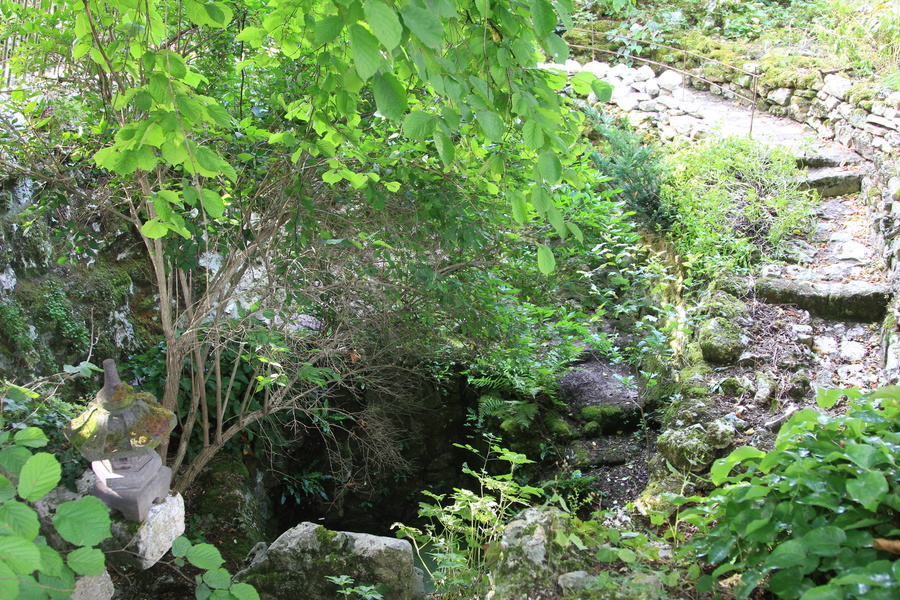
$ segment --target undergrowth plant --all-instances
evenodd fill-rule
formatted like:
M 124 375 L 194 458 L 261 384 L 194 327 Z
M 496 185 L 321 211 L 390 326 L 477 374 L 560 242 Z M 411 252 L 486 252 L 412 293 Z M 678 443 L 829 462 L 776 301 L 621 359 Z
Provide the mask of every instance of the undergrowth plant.
M 38 427 L 26 427 L 15 432 L 5 428 L 0 417 L 0 479 L 0 598 L 12 599 L 68 598 L 74 589 L 76 576 L 92 576 L 100 574 L 105 569 L 105 556 L 97 545 L 111 535 L 109 510 L 101 500 L 92 496 L 62 503 L 56 508 L 52 517 L 52 527 L 60 537 L 74 548 L 69 552 L 60 552 L 50 546 L 41 532 L 38 514 L 31 504 L 42 499 L 59 484 L 62 474 L 61 466 L 53 454 L 34 450 L 46 447 L 50 440 Z
M 355 582 L 353 578 L 345 575 L 339 576 L 326 576 L 326 579 L 339 586 L 337 593 L 348 598 L 359 598 L 365 600 L 380 600 L 384 596 L 377 590 L 375 586 L 364 584 L 358 584 L 354 585 Z
M 181 536 L 173 541 L 171 552 L 174 558 L 171 564 L 177 568 L 183 567 L 188 563 L 201 570 L 194 578 L 196 600 L 260 600 L 259 594 L 251 584 L 240 582 L 232 584 L 232 575 L 228 570 L 222 567 L 224 561 L 218 548 L 208 543 L 195 544 L 185 537 Z
M 488 588 L 488 573 L 499 555 L 501 538 L 505 525 L 519 511 L 528 506 L 543 494 L 540 488 L 518 483 L 514 477 L 517 466 L 534 462 L 522 455 L 492 444 L 489 452 L 482 456 L 472 445 L 455 445 L 470 451 L 481 457 L 482 463 L 477 470 L 464 465 L 463 472 L 473 477 L 476 489 L 455 488 L 451 494 L 424 493 L 431 501 L 421 501 L 419 515 L 429 522 L 421 529 L 397 523 L 399 535 L 410 540 L 420 557 L 427 552 L 434 561 L 423 561 L 423 565 L 434 564 L 435 568 L 428 573 L 436 588 L 448 598 L 479 598 Z M 508 472 L 494 475 L 494 463 L 508 464 Z
M 795 159 L 787 150 L 766 146 L 746 138 L 731 137 L 713 140 L 685 147 L 670 157 L 670 175 L 661 192 L 663 204 L 677 218 L 672 230 L 676 251 L 689 259 L 694 274 L 702 278 L 709 278 L 720 272 L 751 266 L 763 255 L 773 253 L 788 234 L 806 231 L 805 223 L 813 206 L 814 194 L 801 190 Z
M 735 591 L 737 599 L 747 598 L 759 586 L 780 598 L 808 600 L 889 600 L 900 596 L 900 510 L 900 387 L 886 387 L 861 397 L 857 390 L 819 390 L 817 401 L 822 409 L 831 409 L 845 394 L 849 399 L 847 413 L 836 417 L 809 408 L 796 412 L 779 432 L 774 451 L 767 453 L 745 445 L 714 464 L 711 470 L 711 481 L 720 487 L 707 498 L 690 497 L 681 501 L 701 503 L 683 514 L 683 518 L 704 531 L 691 542 L 701 556 L 717 567 L 705 580 L 701 589 L 711 590 L 717 577 L 738 572 L 741 576 Z
M 636 215 L 644 226 L 667 229 L 673 222 L 673 213 L 660 200 L 660 191 L 665 172 L 662 153 L 657 148 L 642 141 L 640 137 L 625 124 L 618 124 L 607 116 L 599 113 L 596 109 L 587 107 L 584 111 L 599 138 L 590 157 L 602 175 L 610 177 L 610 185 L 621 190 L 618 198 L 624 200 L 626 208 Z

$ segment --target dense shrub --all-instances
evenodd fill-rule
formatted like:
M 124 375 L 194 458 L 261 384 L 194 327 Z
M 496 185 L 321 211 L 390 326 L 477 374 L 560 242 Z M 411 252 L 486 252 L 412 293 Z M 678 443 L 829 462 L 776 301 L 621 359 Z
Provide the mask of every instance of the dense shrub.
M 668 228 L 673 222 L 673 213 L 660 202 L 660 190 L 664 172 L 661 154 L 658 149 L 645 143 L 632 131 L 598 115 L 594 110 L 586 111 L 598 138 L 597 149 L 590 156 L 601 174 L 611 178 L 609 185 L 622 190 L 619 196 L 625 203 L 626 208 L 634 213 L 643 224 L 655 227 Z
M 807 229 L 802 226 L 812 210 L 814 195 L 801 190 L 795 159 L 788 150 L 764 145 L 745 138 L 732 137 L 712 140 L 686 147 L 669 157 L 670 175 L 661 191 L 662 205 L 675 216 L 677 221 L 672 227 L 676 250 L 691 260 L 697 274 L 709 276 L 725 270 L 749 266 L 763 255 L 771 255 L 789 233 Z
M 746 445 L 712 466 L 712 483 L 721 486 L 686 517 L 709 532 L 695 537 L 694 546 L 711 563 L 718 566 L 712 578 L 734 572 L 742 574 L 735 597 L 744 598 L 761 585 L 779 598 L 808 600 L 847 599 L 886 600 L 900 597 L 900 562 L 894 560 L 900 541 L 900 387 L 889 387 L 850 402 L 846 415 L 832 416 L 808 408 L 798 412 L 782 427 L 773 452 L 765 453 Z M 855 390 L 835 390 L 818 394 L 819 407 L 831 409 L 844 393 L 859 397 Z M 739 465 L 739 473 L 729 475 Z

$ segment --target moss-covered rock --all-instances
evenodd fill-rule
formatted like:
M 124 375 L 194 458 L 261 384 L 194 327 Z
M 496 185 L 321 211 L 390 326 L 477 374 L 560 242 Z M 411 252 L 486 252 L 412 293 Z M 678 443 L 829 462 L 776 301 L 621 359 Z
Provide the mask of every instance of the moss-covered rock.
M 569 530 L 569 516 L 556 509 L 528 508 L 505 527 L 500 546 L 502 550 L 499 560 L 489 575 L 492 600 L 520 600 L 524 598 L 545 598 L 556 597 L 557 578 L 562 574 L 572 571 L 576 564 L 567 559 L 567 546 L 560 546 L 558 540 L 567 538 L 558 534 Z
M 643 491 L 634 502 L 634 506 L 640 514 L 647 516 L 657 513 L 662 513 L 670 515 L 678 508 L 672 503 L 669 495 L 689 495 L 694 492 L 694 486 L 687 477 L 667 472 L 662 478 L 652 478 Z
M 698 330 L 697 339 L 702 351 L 704 359 L 714 364 L 730 364 L 737 360 L 746 345 L 743 333 L 738 325 L 722 317 L 715 317 L 705 322 Z
M 301 600 L 338 600 L 344 597 L 339 586 L 326 578 L 345 576 L 350 577 L 355 585 L 372 585 L 387 600 L 417 600 L 425 597 L 421 577 L 414 568 L 412 548 L 409 541 L 358 533 L 329 531 L 320 525 L 309 523 L 302 523 L 283 534 L 264 551 L 256 555 L 250 565 L 235 576 L 236 580 L 253 584 L 262 600 L 279 600 L 286 597 Z
M 608 433 L 622 430 L 627 424 L 628 420 L 620 405 L 612 404 L 599 404 L 584 407 L 581 411 L 580 415 L 583 420 L 589 424 L 597 424 L 603 432 Z
M 671 404 L 664 413 L 663 418 L 663 425 L 667 428 L 679 428 L 708 421 L 713 417 L 711 404 L 709 400 L 703 397 L 698 397 L 682 396 Z
M 556 412 L 550 411 L 544 417 L 544 423 L 550 436 L 557 441 L 565 442 L 574 439 L 578 437 L 578 430 L 571 425 Z
M 192 511 L 198 518 L 190 526 L 200 532 L 211 541 L 215 542 L 226 560 L 234 567 L 242 564 L 251 549 L 265 538 L 265 516 L 269 512 L 263 504 L 263 500 L 255 494 L 248 469 L 240 459 L 233 456 L 222 455 L 212 461 L 203 472 L 196 487 L 199 492 Z
M 716 455 L 716 451 L 726 448 L 732 444 L 736 438 L 737 432 L 734 421 L 724 418 L 720 418 L 704 423 L 696 423 L 687 427 L 667 430 L 657 439 L 657 447 L 666 460 L 679 470 L 698 472 L 702 471 L 711 464 Z
M 850 89 L 847 95 L 847 101 L 852 104 L 859 105 L 865 101 L 873 101 L 880 88 L 877 84 L 870 82 L 856 82 Z
M 709 444 L 706 437 L 706 431 L 702 424 L 698 423 L 689 427 L 678 429 L 670 429 L 664 432 L 657 440 L 657 446 L 662 455 L 677 469 L 685 471 L 702 471 L 713 459 L 712 449 Z
M 742 381 L 734 377 L 728 377 L 721 380 L 718 384 L 719 390 L 724 394 L 730 396 L 742 396 L 747 390 Z
M 53 248 L 50 241 L 50 228 L 41 220 L 20 214 L 6 219 L 3 224 L 4 236 L 11 250 L 11 261 L 12 267 L 19 277 L 35 277 L 45 274 L 53 263 Z
M 720 317 L 729 320 L 741 320 L 746 319 L 749 315 L 749 309 L 747 305 L 733 295 L 723 290 L 715 290 L 702 301 L 701 309 L 701 313 L 714 317 Z
M 707 378 L 713 373 L 712 368 L 704 362 L 681 370 L 678 377 L 681 385 L 681 395 L 691 398 L 708 396 L 710 392 L 709 386 Z
M 601 426 L 598 422 L 587 422 L 581 429 L 581 436 L 586 439 L 595 439 L 603 435 L 603 430 Z
M 805 397 L 811 388 L 811 381 L 810 377 L 806 372 L 798 371 L 792 375 L 787 392 L 789 396 L 799 399 Z

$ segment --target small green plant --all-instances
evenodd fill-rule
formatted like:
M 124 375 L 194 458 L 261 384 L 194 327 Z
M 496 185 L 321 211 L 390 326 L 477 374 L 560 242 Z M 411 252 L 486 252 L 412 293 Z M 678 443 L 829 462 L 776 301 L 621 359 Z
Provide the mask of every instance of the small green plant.
M 642 224 L 666 229 L 673 223 L 673 213 L 660 202 L 660 191 L 665 171 L 662 156 L 658 149 L 645 143 L 625 125 L 619 125 L 592 108 L 586 108 L 585 112 L 599 137 L 596 150 L 591 153 L 591 158 L 601 174 L 610 178 L 610 185 L 622 190 L 617 197 L 624 200 L 627 210 L 635 214 Z
M 193 566 L 203 571 L 195 576 L 195 599 L 200 600 L 259 600 L 258 592 L 252 585 L 245 583 L 232 583 L 232 576 L 227 569 L 221 568 L 224 560 L 216 547 L 208 543 L 193 544 L 188 538 L 182 536 L 173 541 L 171 552 L 174 557 L 172 564 L 179 569 L 189 563 Z
M 62 503 L 56 508 L 51 525 L 62 538 L 76 548 L 64 554 L 50 547 L 41 535 L 38 515 L 30 504 L 41 499 L 59 484 L 62 472 L 59 462 L 52 454 L 32 451 L 47 446 L 48 437 L 38 427 L 26 427 L 15 432 L 5 429 L 0 432 L 0 597 L 9 599 L 54 598 L 67 598 L 74 589 L 76 575 L 91 576 L 100 574 L 105 569 L 105 556 L 97 545 L 111 535 L 109 510 L 102 501 L 92 496 Z M 5 423 L 0 418 L 0 429 Z
M 704 588 L 711 591 L 715 578 L 730 573 L 741 573 L 736 598 L 746 598 L 760 585 L 779 598 L 808 600 L 839 599 L 888 600 L 900 596 L 900 564 L 886 550 L 897 546 L 900 535 L 900 387 L 887 387 L 861 397 L 857 390 L 820 390 L 816 400 L 821 408 L 831 409 L 843 395 L 851 398 L 846 415 L 832 416 L 810 409 L 798 410 L 782 428 L 773 452 L 765 453 L 749 446 L 741 447 L 713 465 L 710 476 L 714 484 L 723 486 L 705 499 L 690 497 L 701 505 L 682 514 L 683 519 L 709 531 L 691 542 L 701 556 L 718 568 L 704 580 Z
M 478 486 L 477 491 L 457 488 L 450 494 L 425 493 L 432 501 L 420 503 L 419 515 L 429 521 L 423 530 L 396 523 L 400 536 L 410 539 L 420 556 L 425 548 L 433 560 L 422 563 L 437 565 L 428 573 L 436 588 L 449 597 L 470 598 L 480 597 L 488 588 L 488 573 L 498 557 L 500 540 L 504 527 L 517 511 L 542 495 L 541 488 L 519 484 L 514 477 L 516 467 L 533 462 L 523 455 L 492 445 L 489 453 L 482 456 L 471 445 L 456 445 L 481 456 L 482 464 L 478 471 L 464 465 L 463 472 L 473 477 Z M 508 472 L 491 476 L 496 462 L 508 464 Z
M 52 393 L 45 397 L 34 390 L 5 383 L 0 396 L 0 414 L 8 429 L 13 430 L 23 430 L 30 427 L 36 427 L 47 433 L 47 449 L 54 454 L 61 467 L 61 484 L 66 486 L 70 491 L 75 491 L 75 481 L 84 472 L 84 464 L 80 453 L 72 447 L 62 433 L 62 427 L 83 410 L 83 406 L 65 402 Z M 94 366 L 89 363 L 84 363 L 89 371 Z M 67 366 L 67 369 L 77 370 L 76 367 Z M 54 379 L 50 377 L 45 380 Z
M 340 576 L 326 576 L 326 579 L 339 586 L 338 594 L 348 597 L 360 598 L 364 600 L 380 600 L 384 596 L 377 590 L 375 586 L 362 584 L 354 585 L 354 579 L 346 575 Z
M 479 420 L 489 417 L 494 417 L 500 419 L 500 428 L 506 432 L 513 432 L 525 430 L 530 426 L 538 412 L 538 406 L 535 402 L 512 400 L 505 400 L 494 395 L 484 395 L 479 398 L 478 405 L 478 414 Z
M 59 332 L 63 339 L 75 350 L 86 350 L 90 343 L 89 333 L 83 321 L 78 319 L 71 302 L 58 287 L 52 286 L 44 295 L 42 315 L 48 323 L 59 328 Z
M 676 251 L 690 259 L 692 275 L 709 278 L 723 271 L 747 267 L 757 262 L 761 256 L 772 253 L 787 235 L 807 230 L 804 224 L 809 217 L 815 196 L 801 190 L 795 160 L 789 152 L 765 146 L 750 139 L 731 137 L 688 146 L 670 158 L 670 176 L 661 192 L 663 205 L 678 218 L 672 227 Z

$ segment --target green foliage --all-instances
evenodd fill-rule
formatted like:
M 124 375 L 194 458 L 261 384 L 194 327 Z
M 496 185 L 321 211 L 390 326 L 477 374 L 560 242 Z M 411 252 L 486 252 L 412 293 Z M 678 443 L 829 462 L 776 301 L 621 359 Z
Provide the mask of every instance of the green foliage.
M 0 434 L 0 543 L 0 597 L 12 599 L 67 598 L 74 588 L 76 575 L 90 576 L 100 574 L 105 568 L 104 554 L 95 546 L 111 535 L 109 509 L 97 498 L 90 496 L 60 504 L 52 518 L 53 528 L 66 542 L 76 547 L 63 555 L 47 545 L 46 539 L 39 535 L 38 515 L 28 504 L 42 498 L 60 483 L 61 466 L 53 454 L 32 451 L 47 446 L 49 440 L 38 427 L 26 427 L 14 432 L 4 427 Z
M 65 295 L 62 290 L 55 286 L 45 291 L 41 309 L 40 316 L 45 322 L 45 326 L 57 327 L 62 339 L 76 351 L 86 351 L 90 342 L 90 337 L 87 329 L 83 321 L 79 319 L 70 300 Z
M 500 429 L 507 432 L 525 431 L 531 424 L 538 412 L 538 405 L 534 402 L 511 400 L 507 400 L 491 395 L 484 395 L 479 398 L 478 405 L 478 413 L 479 419 L 494 417 L 500 419 Z
M 220 565 L 225 562 L 218 549 L 213 545 L 206 543 L 195 544 L 183 535 L 173 541 L 171 552 L 175 558 L 173 562 L 176 567 L 182 567 L 189 564 L 203 571 L 195 576 L 195 599 L 200 600 L 259 600 L 259 596 L 256 590 L 252 585 L 245 583 L 232 583 L 232 575 Z
M 354 578 L 345 575 L 339 576 L 326 576 L 326 579 L 339 586 L 338 594 L 348 597 L 359 598 L 366 600 L 380 600 L 384 596 L 377 590 L 375 586 L 363 584 L 358 584 L 354 585 Z
M 173 463 L 177 489 L 189 483 L 207 459 L 253 423 L 281 410 L 308 409 L 337 389 L 370 390 L 389 353 L 395 363 L 454 358 L 471 348 L 470 355 L 517 331 L 514 306 L 503 306 L 499 325 L 492 318 L 500 285 L 510 290 L 519 264 L 536 264 L 526 277 L 553 272 L 559 240 L 582 235 L 552 202 L 557 188 L 587 189 L 589 178 L 577 161 L 584 150 L 579 138 L 583 118 L 557 90 L 566 85 L 565 75 L 536 68 L 540 59 L 564 59 L 569 50 L 556 32 L 559 22 L 571 27 L 569 3 L 534 0 L 403 2 L 272 0 L 260 3 L 188 2 L 173 4 L 154 0 L 139 7 L 129 0 L 68 0 L 47 14 L 4 4 L 10 29 L 20 28 L 45 41 L 34 64 L 18 60 L 16 75 L 31 82 L 32 66 L 52 52 L 71 79 L 64 89 L 15 89 L 8 104 L 30 124 L 30 138 L 4 138 L 4 151 L 62 191 L 42 197 L 47 214 L 67 215 L 70 202 L 89 212 L 97 207 L 82 185 L 86 180 L 114 192 L 100 196 L 98 212 L 119 217 L 139 234 L 151 265 L 165 347 L 165 373 L 152 364 L 145 380 L 161 383 L 160 401 L 185 423 Z M 264 327 L 232 309 L 246 297 L 248 280 L 261 281 L 270 288 L 253 308 L 276 311 L 285 330 L 299 311 L 322 317 L 323 328 L 316 336 Z M 56 224 L 81 255 L 97 249 L 82 239 L 92 228 L 63 221 Z M 44 121 L 58 95 L 83 97 L 83 110 L 62 110 L 58 120 Z M 582 74 L 571 83 L 580 91 L 608 95 L 610 86 Z M 528 389 L 547 387 L 545 372 Z M 547 363 L 566 362 L 569 347 Z
M 3 298 L 0 302 L 0 337 L 1 347 L 4 355 L 10 358 L 16 358 L 28 365 L 33 365 L 36 360 L 36 354 L 34 350 L 34 341 L 30 336 L 25 315 L 20 306 L 14 300 Z
M 763 145 L 745 138 L 733 137 L 708 141 L 686 147 L 670 158 L 670 178 L 662 188 L 663 205 L 678 219 L 672 227 L 676 250 L 689 259 L 691 272 L 704 278 L 709 278 L 723 271 L 750 266 L 763 255 L 769 255 L 788 234 L 806 231 L 805 222 L 809 217 L 814 197 L 811 193 L 801 191 L 795 160 L 788 151 Z
M 890 2 L 872 2 L 865 0 L 840 1 L 836 0 L 821 0 L 817 2 L 808 2 L 815 11 L 810 21 L 816 24 L 812 31 L 827 48 L 838 55 L 843 63 L 851 65 L 857 74 L 865 77 L 874 73 L 889 74 L 895 71 L 900 50 L 900 7 Z
M 616 124 L 593 109 L 585 109 L 589 119 L 599 138 L 598 149 L 591 153 L 591 158 L 601 174 L 610 177 L 610 186 L 621 189 L 619 197 L 624 200 L 626 208 L 635 214 L 642 224 L 667 229 L 672 223 L 673 217 L 669 208 L 662 205 L 660 201 L 660 190 L 665 173 L 661 154 L 657 148 L 642 142 L 637 134 L 623 126 Z
M 66 402 L 54 395 L 44 397 L 30 389 L 7 383 L 0 389 L 0 409 L 7 428 L 18 431 L 27 429 L 32 430 L 38 428 L 47 433 L 47 447 L 61 463 L 61 483 L 71 490 L 75 490 L 75 480 L 84 472 L 84 463 L 80 453 L 74 449 L 62 433 L 63 426 L 83 410 L 82 406 Z
M 831 416 L 808 408 L 795 413 L 780 431 L 774 451 L 767 453 L 743 446 L 711 467 L 712 483 L 722 486 L 705 499 L 689 498 L 702 503 L 700 508 L 690 509 L 683 518 L 709 531 L 695 537 L 694 547 L 709 562 L 718 566 L 711 576 L 715 578 L 735 571 L 742 574 L 736 597 L 746 598 L 760 585 L 779 598 L 813 600 L 832 598 L 877 600 L 898 597 L 898 562 L 882 549 L 897 542 L 900 507 L 900 388 L 888 387 L 860 397 L 858 390 L 819 390 L 817 401 L 822 408 L 831 408 L 844 395 L 851 398 L 845 415 Z
M 466 372 L 471 385 L 495 390 L 499 394 L 527 401 L 535 399 L 543 395 L 553 397 L 556 392 L 556 379 L 561 369 L 570 364 L 582 353 L 584 342 L 594 342 L 603 347 L 607 345 L 603 337 L 589 330 L 586 325 L 587 317 L 581 313 L 573 312 L 564 313 L 560 309 L 541 307 L 530 303 L 521 302 L 497 307 L 496 315 L 515 335 L 506 336 L 504 346 L 494 346 L 477 359 Z
M 482 466 L 477 470 L 464 466 L 463 472 L 473 477 L 478 487 L 476 491 L 457 487 L 452 494 L 437 494 L 425 491 L 430 501 L 420 503 L 419 515 L 429 522 L 421 529 L 399 524 L 399 535 L 410 539 L 419 554 L 427 550 L 435 567 L 428 573 L 436 588 L 450 597 L 472 598 L 481 596 L 488 588 L 488 574 L 500 551 L 500 539 L 505 525 L 516 513 L 542 494 L 541 488 L 518 484 L 514 477 L 516 467 L 533 462 L 522 455 L 493 445 L 488 454 L 481 456 Z M 496 469 L 493 463 L 501 463 L 510 470 L 500 475 L 489 474 Z M 471 445 L 457 446 L 479 454 Z

